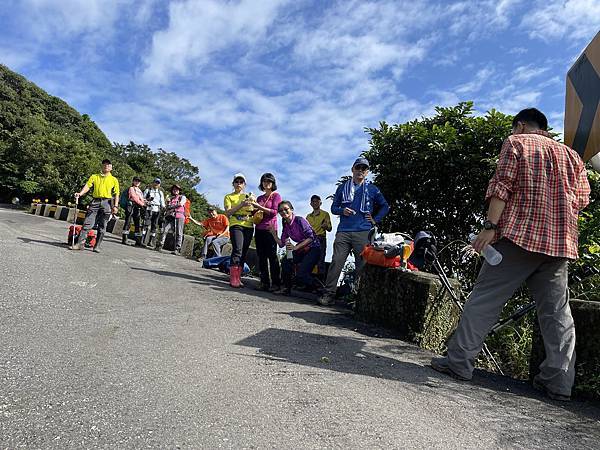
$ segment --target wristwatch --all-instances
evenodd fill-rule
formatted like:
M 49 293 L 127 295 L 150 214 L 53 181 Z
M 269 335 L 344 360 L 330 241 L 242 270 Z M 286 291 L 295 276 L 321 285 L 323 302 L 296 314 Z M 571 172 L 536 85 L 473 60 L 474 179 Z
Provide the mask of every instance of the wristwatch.
M 486 230 L 495 230 L 498 228 L 497 224 L 490 222 L 492 221 L 486 220 L 483 224 L 483 228 Z

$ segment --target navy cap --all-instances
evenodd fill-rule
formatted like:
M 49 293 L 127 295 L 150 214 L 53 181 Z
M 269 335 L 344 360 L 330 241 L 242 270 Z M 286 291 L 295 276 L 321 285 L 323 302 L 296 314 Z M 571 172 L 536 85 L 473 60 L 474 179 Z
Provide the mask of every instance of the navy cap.
M 357 165 L 366 165 L 368 169 L 370 167 L 369 163 L 367 159 L 363 157 L 358 157 L 354 162 L 352 167 L 354 167 Z

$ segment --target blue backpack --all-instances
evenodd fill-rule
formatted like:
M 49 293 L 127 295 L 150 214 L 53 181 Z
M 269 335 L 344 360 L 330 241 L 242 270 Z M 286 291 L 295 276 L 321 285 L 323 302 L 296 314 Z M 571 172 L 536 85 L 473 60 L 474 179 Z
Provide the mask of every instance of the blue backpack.
M 229 275 L 230 260 L 230 256 L 219 256 L 217 257 L 208 258 L 203 260 L 203 267 L 210 269 L 216 269 Z M 248 265 L 244 262 L 243 274 L 247 274 L 250 273 L 250 269 Z
M 119 206 L 124 209 L 127 209 L 128 204 L 129 200 L 129 193 L 128 195 L 129 189 L 125 189 L 120 195 L 119 202 Z

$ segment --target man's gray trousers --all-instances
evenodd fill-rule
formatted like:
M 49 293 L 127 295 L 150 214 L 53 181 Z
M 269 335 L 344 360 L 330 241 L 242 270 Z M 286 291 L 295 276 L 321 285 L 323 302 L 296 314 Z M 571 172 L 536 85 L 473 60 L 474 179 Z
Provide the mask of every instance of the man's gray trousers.
M 575 347 L 575 329 L 568 301 L 567 278 L 568 278 L 567 259 L 530 252 L 503 238 L 493 246 L 503 255 L 503 259 L 499 265 L 494 266 L 484 263 L 469 299 L 466 304 L 457 329 L 448 345 L 448 365 L 454 372 L 468 379 L 472 377 L 475 359 L 482 348 L 485 337 L 498 319 L 503 307 L 517 289 L 525 282 L 536 303 L 537 315 L 547 357 L 540 366 L 540 374 L 536 376 L 536 380 L 542 383 L 548 389 L 556 394 L 570 395 L 574 379 Z

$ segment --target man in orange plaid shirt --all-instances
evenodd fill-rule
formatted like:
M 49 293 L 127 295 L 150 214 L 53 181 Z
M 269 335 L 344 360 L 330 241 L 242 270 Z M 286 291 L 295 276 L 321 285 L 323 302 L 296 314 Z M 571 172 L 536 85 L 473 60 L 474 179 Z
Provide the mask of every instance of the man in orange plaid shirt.
M 496 267 L 484 262 L 457 329 L 449 343 L 447 357 L 433 359 L 431 364 L 434 369 L 462 380 L 471 380 L 475 360 L 483 345 L 486 336 L 498 318 L 504 305 L 522 283 L 526 283 L 536 303 L 537 313 L 547 357 L 540 366 L 540 372 L 534 379 L 534 386 L 556 400 L 569 400 L 574 379 L 575 347 L 575 331 L 568 300 L 568 261 L 578 258 L 578 214 L 589 202 L 590 187 L 583 161 L 575 151 L 551 138 L 547 131 L 547 119 L 538 109 L 530 108 L 521 111 L 514 117 L 512 135 L 506 139 L 501 150 L 496 171 L 488 186 L 486 196 L 489 206 L 484 228 L 473 242 L 474 249 L 479 252 L 491 243 L 504 257 Z

